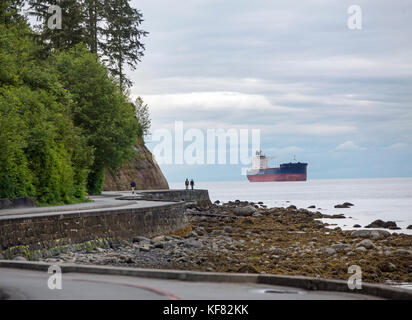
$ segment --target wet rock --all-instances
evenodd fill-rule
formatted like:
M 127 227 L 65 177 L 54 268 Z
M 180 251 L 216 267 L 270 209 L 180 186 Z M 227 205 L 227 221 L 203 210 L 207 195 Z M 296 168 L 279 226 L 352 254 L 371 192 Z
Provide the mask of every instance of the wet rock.
M 352 238 L 368 238 L 374 240 L 382 239 L 386 238 L 391 235 L 390 234 L 388 231 L 384 230 L 355 230 L 357 231 L 353 231 L 350 236 Z
M 396 266 L 392 263 L 387 261 L 382 263 L 378 266 L 379 268 L 382 272 L 392 272 L 396 271 Z
M 132 242 L 135 243 L 150 243 L 150 239 L 149 239 L 145 237 L 139 236 L 135 236 L 137 237 L 133 237 Z
M 224 233 L 224 231 L 222 230 L 213 230 L 210 234 L 212 236 L 216 236 L 225 234 Z
M 232 227 L 228 226 L 225 226 L 223 230 L 225 231 L 223 232 L 229 233 L 233 233 L 233 231 Z
M 353 204 L 346 202 L 342 204 L 338 204 L 333 207 L 335 208 L 351 208 L 349 207 L 353 206 Z
M 395 222 L 393 221 L 389 221 L 385 222 L 383 227 L 385 228 L 392 229 L 399 229 Z
M 184 244 L 185 246 L 191 248 L 200 248 L 204 246 L 198 241 L 193 239 L 189 239 L 184 242 Z
M 321 214 L 322 219 L 323 218 L 336 219 L 343 219 L 345 218 L 344 214 L 337 214 L 331 215 L 325 214 Z
M 200 236 L 202 236 L 206 234 L 207 233 L 204 227 L 198 227 L 193 230 Z
M 238 216 L 250 216 L 258 210 L 254 207 L 249 205 L 249 206 L 242 207 L 238 207 L 233 209 L 233 213 Z
M 278 255 L 284 254 L 285 251 L 283 249 L 279 248 L 275 248 L 272 250 L 273 254 Z
M 332 248 L 326 247 L 328 248 L 324 248 L 324 250 L 323 250 L 325 254 L 330 255 L 332 255 L 336 253 L 336 250 Z
M 336 250 L 342 250 L 349 249 L 352 247 L 348 244 L 339 243 L 335 244 L 334 244 L 330 247 Z
M 316 208 L 316 206 L 314 205 L 312 205 L 307 208 L 311 209 Z
M 356 248 L 363 247 L 369 250 L 375 248 L 375 246 L 371 240 L 367 239 L 363 240 L 356 245 Z
M 359 228 L 362 226 L 358 224 L 356 224 L 352 226 L 355 228 Z
M 412 253 L 412 251 L 410 250 L 402 249 L 398 249 L 393 252 L 396 254 L 407 255 L 411 255 Z
M 295 205 L 291 205 L 287 207 L 287 209 L 294 210 L 298 209 L 297 208 Z
M 393 230 L 397 230 L 400 229 L 396 224 L 394 221 L 388 221 L 386 222 L 382 220 L 379 219 L 372 222 L 372 223 L 364 227 L 367 228 L 384 228 Z
M 151 246 L 150 245 L 146 243 L 142 243 L 139 247 L 139 251 L 145 252 L 149 252 L 151 250 Z
M 213 203 L 215 204 L 219 204 L 222 203 L 218 200 L 217 200 Z
M 405 229 L 412 229 L 412 225 L 410 225 Z
M 159 242 L 163 242 L 167 239 L 165 239 L 166 237 L 162 235 L 163 236 L 158 236 L 153 238 L 152 241 L 154 243 Z
M 198 236 L 198 234 L 196 232 L 192 231 L 188 233 L 185 237 L 186 238 L 190 238 L 192 237 L 197 238 Z

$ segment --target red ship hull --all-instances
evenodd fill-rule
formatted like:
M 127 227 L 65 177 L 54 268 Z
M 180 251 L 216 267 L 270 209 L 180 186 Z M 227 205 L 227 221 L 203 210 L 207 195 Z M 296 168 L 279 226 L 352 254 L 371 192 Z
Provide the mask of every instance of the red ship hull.
M 307 179 L 307 174 L 305 173 L 302 173 L 298 174 L 272 174 L 252 175 L 248 175 L 247 177 L 250 182 L 260 182 L 281 181 L 306 181 Z

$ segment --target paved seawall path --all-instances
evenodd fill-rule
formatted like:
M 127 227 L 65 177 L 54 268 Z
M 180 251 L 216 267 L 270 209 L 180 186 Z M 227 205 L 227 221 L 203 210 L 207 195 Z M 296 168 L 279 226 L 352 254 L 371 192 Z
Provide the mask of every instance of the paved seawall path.
M 259 299 L 412 299 L 412 292 L 383 285 L 364 284 L 363 291 L 350 291 L 345 281 L 287 275 L 263 274 L 251 274 L 249 269 L 241 268 L 236 272 L 224 273 L 213 270 L 206 272 L 193 271 L 193 267 L 187 265 L 188 259 L 193 262 L 199 260 L 201 269 L 207 266 L 207 260 L 195 259 L 196 255 L 210 243 L 212 250 L 218 250 L 213 257 L 216 269 L 222 267 L 218 263 L 224 263 L 230 250 L 221 239 L 241 237 L 245 232 L 237 233 L 237 225 L 253 230 L 253 225 L 265 218 L 278 220 L 280 213 L 276 211 L 274 216 L 266 209 L 258 209 L 269 215 L 242 216 L 247 208 L 236 204 L 220 206 L 211 204 L 206 190 L 199 190 L 198 195 L 190 190 L 156 191 L 141 191 L 134 195 L 129 192 L 110 192 L 94 198 L 93 203 L 56 207 L 23 209 L 4 210 L 0 215 L 0 234 L 3 249 L 7 238 L 31 244 L 42 239 L 44 243 L 57 238 L 74 240 L 79 242 L 97 237 L 103 239 L 109 234 L 134 240 L 128 243 L 126 239 L 113 244 L 105 243 L 106 247 L 74 248 L 66 252 L 58 252 L 49 258 L 44 258 L 39 262 L 3 260 L 0 252 L 0 278 L 8 280 L 0 284 L 1 298 L 20 299 L 214 299 L 224 300 L 228 297 L 242 300 Z M 165 255 L 165 260 L 181 264 L 179 270 L 140 268 L 109 266 L 102 260 L 82 261 L 82 257 L 120 259 L 123 265 L 133 266 L 134 259 L 121 260 L 130 250 L 135 259 L 147 257 L 161 250 Z M 49 276 L 46 271 L 53 264 L 59 264 L 63 270 L 64 291 L 49 290 L 45 284 Z M 293 216 L 293 226 L 299 213 L 285 210 L 285 218 Z M 244 247 L 244 239 L 232 241 L 232 246 L 239 241 L 240 249 Z M 232 216 L 231 205 L 237 208 L 238 216 Z M 186 258 L 173 259 L 178 254 L 183 255 L 187 251 Z M 181 236 L 177 236 L 175 232 L 183 227 Z M 201 205 L 206 205 L 209 209 L 202 212 Z M 247 239 L 254 235 L 247 231 Z M 188 229 L 197 226 L 195 232 Z M 200 231 L 206 234 L 201 237 Z M 220 249 L 221 244 L 227 247 Z
M 96 239 L 117 238 L 129 238 L 135 236 L 153 236 L 170 232 L 185 228 L 187 224 L 187 219 L 185 215 L 185 208 L 187 201 L 193 202 L 198 200 L 210 202 L 207 190 L 152 190 L 150 191 L 137 191 L 134 195 L 130 192 L 106 192 L 99 196 L 90 197 L 93 202 L 61 206 L 25 208 L 0 210 L 0 254 L 14 247 L 26 251 L 43 249 L 57 244 L 78 243 Z

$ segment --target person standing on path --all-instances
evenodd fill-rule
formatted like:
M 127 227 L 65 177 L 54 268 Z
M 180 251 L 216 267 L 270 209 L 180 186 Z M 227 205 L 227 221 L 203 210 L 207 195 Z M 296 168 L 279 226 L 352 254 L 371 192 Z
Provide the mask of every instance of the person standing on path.
M 192 191 L 194 188 L 194 182 L 192 178 L 190 182 L 191 187 Z
M 186 190 L 188 190 L 189 182 L 189 181 L 186 177 L 185 184 Z
M 132 181 L 130 184 L 132 192 L 132 194 L 136 193 L 134 192 L 136 185 L 135 181 Z

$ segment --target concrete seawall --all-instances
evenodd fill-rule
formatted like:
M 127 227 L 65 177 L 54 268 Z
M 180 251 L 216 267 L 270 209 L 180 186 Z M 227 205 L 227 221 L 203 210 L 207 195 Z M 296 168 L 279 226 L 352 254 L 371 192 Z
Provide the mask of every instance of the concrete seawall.
M 136 191 L 136 195 L 130 195 L 117 198 L 123 200 L 144 200 L 167 201 L 185 201 L 189 202 L 196 201 L 210 201 L 208 190 L 203 190 L 199 189 L 193 190 L 177 189 L 179 190 L 150 190 Z

